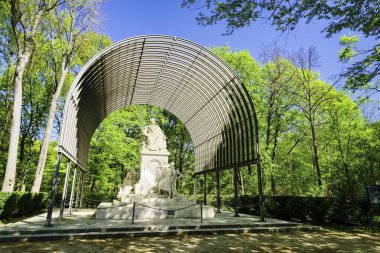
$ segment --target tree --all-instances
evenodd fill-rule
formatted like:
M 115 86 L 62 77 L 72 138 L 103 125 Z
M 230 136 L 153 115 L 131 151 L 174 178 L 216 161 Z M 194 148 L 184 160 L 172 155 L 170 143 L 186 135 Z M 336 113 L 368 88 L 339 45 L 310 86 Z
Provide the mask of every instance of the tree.
M 380 24 L 379 11 L 380 1 L 360 0 L 344 1 L 346 0 L 331 1 L 325 0 L 317 1 L 309 0 L 305 1 L 283 0 L 262 0 L 258 1 L 248 0 L 226 0 L 222 1 L 216 0 L 182 0 L 182 7 L 190 8 L 195 5 L 199 8 L 206 8 L 210 13 L 200 12 L 196 19 L 199 25 L 211 25 L 224 20 L 227 24 L 227 29 L 226 34 L 231 34 L 234 30 L 250 25 L 260 19 L 268 19 L 279 31 L 293 30 L 302 21 L 309 23 L 313 20 L 327 20 L 329 24 L 322 30 L 328 38 L 343 31 L 349 30 L 364 36 L 365 38 L 371 37 L 377 40 L 380 38 Z M 350 56 L 360 56 L 358 61 L 351 65 L 343 74 L 347 79 L 347 86 L 353 89 L 367 87 L 371 81 L 380 82 L 377 80 L 380 70 L 380 46 L 377 41 L 371 48 L 358 50 Z M 350 43 L 343 41 L 343 46 L 350 47 Z M 377 89 L 378 84 L 372 84 L 372 88 Z
M 32 1 L 10 0 L 5 8 L 9 8 L 9 27 L 11 28 L 10 39 L 16 44 L 16 59 L 15 70 L 13 80 L 14 84 L 13 105 L 13 114 L 10 132 L 10 139 L 7 163 L 2 189 L 2 191 L 7 192 L 13 191 L 15 183 L 17 158 L 17 153 L 20 127 L 22 102 L 22 93 L 23 75 L 26 67 L 33 52 L 34 38 L 40 27 L 41 19 L 51 10 L 61 3 L 59 0 L 55 1 L 38 0 Z
M 52 131 L 57 107 L 57 103 L 66 79 L 71 64 L 74 59 L 76 52 L 87 46 L 87 41 L 84 33 L 93 30 L 96 22 L 100 5 L 102 0 L 91 1 L 77 0 L 68 0 L 63 4 L 56 7 L 54 11 L 45 22 L 46 28 L 48 31 L 48 35 L 46 39 L 50 41 L 51 52 L 48 56 L 54 71 L 55 81 L 54 79 L 55 87 L 52 93 L 48 118 L 45 130 L 40 154 L 32 190 L 32 192 L 39 192 L 41 184 L 50 140 L 50 136 Z M 100 48 L 96 48 L 95 52 L 90 52 L 93 54 L 105 45 L 99 44 Z
M 266 120 L 266 125 L 264 131 L 264 149 L 262 150 L 263 154 L 263 165 L 270 175 L 270 186 L 272 195 L 276 194 L 275 172 L 277 165 L 277 154 L 279 146 L 279 141 L 284 133 L 290 131 L 293 126 L 291 102 L 288 95 L 288 91 L 295 72 L 295 66 L 288 60 L 284 59 L 284 52 L 276 46 L 266 46 L 261 53 L 264 63 L 264 64 L 261 68 L 262 79 L 265 87 L 265 93 L 264 98 L 266 111 L 264 112 Z M 297 138 L 295 145 L 297 145 L 301 140 Z
M 316 126 L 323 123 L 323 121 L 318 122 L 317 113 L 321 106 L 329 100 L 333 98 L 330 91 L 333 89 L 333 85 L 326 86 L 324 82 L 317 79 L 318 75 L 311 70 L 318 64 L 318 56 L 314 48 L 309 48 L 306 53 L 302 48 L 295 55 L 295 63 L 299 66 L 294 75 L 294 80 L 292 84 L 292 88 L 290 93 L 291 99 L 291 103 L 299 109 L 309 122 L 311 141 L 313 167 L 317 176 L 318 187 L 322 187 L 322 178 L 318 150 Z

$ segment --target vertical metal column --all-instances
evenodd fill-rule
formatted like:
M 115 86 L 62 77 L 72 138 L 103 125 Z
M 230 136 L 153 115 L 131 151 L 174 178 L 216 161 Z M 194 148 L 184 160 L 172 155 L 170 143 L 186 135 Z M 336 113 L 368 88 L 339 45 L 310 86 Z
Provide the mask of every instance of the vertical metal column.
M 62 154 L 60 153 L 58 153 L 57 157 L 57 161 L 56 165 L 53 179 L 52 188 L 50 196 L 50 200 L 48 209 L 46 222 L 43 226 L 48 227 L 52 226 L 51 220 L 52 216 L 53 209 L 54 205 L 54 201 L 56 186 L 58 179 L 58 175 L 60 167 L 60 163 Z
M 68 183 L 70 174 L 70 169 L 71 161 L 70 161 L 67 163 L 66 172 L 64 186 L 61 203 L 59 219 L 62 219 L 63 217 L 63 216 L 65 205 L 67 194 Z
M 260 157 L 258 157 L 257 166 L 258 182 L 259 200 L 259 205 L 260 221 L 263 222 L 264 222 L 263 202 L 263 195 L 262 182 L 261 165 L 260 161 Z
M 80 200 L 79 204 L 79 208 L 82 208 L 83 199 L 84 191 L 84 186 L 86 173 L 84 171 L 83 174 L 81 186 Z
M 71 216 L 73 204 L 74 195 L 75 187 L 76 178 L 77 170 L 77 166 L 75 166 L 73 178 L 72 183 L 70 198 L 69 209 L 69 213 Z
M 206 198 L 207 194 L 207 189 L 206 185 L 207 186 L 206 182 L 207 178 L 206 172 L 204 172 L 204 185 L 203 183 L 204 189 L 204 197 L 203 201 L 204 205 L 207 205 L 207 196 Z
M 75 202 L 74 206 L 76 211 L 77 211 L 79 203 L 79 197 L 81 184 L 83 173 L 83 172 L 80 168 L 79 172 L 79 176 L 75 187 Z
M 234 217 L 238 217 L 239 216 L 238 211 L 238 190 L 237 173 L 237 169 L 235 166 L 233 169 L 234 191 L 234 210 L 235 212 Z
M 216 173 L 217 185 L 216 183 L 217 187 L 217 197 L 216 202 L 217 208 L 216 213 L 221 213 L 221 209 L 220 211 L 221 206 L 220 191 L 220 172 L 219 168 L 217 168 Z
M 197 181 L 198 177 L 196 174 L 194 177 L 194 203 L 197 203 Z

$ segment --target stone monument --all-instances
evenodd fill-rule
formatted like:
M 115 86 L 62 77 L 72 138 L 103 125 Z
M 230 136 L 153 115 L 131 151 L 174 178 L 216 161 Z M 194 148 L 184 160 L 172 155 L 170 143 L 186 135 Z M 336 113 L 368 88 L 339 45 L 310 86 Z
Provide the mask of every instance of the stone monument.
M 133 167 L 129 171 L 119 192 L 118 197 L 119 200 L 115 200 L 111 203 L 101 203 L 98 207 L 96 213 L 96 219 L 130 219 L 132 214 L 132 204 L 135 203 L 135 217 L 139 219 L 167 218 L 170 216 L 178 217 L 195 218 L 200 218 L 200 210 L 199 206 L 194 205 L 192 201 L 187 200 L 180 195 L 176 189 L 177 180 L 184 176 L 179 171 L 175 169 L 174 163 L 168 163 L 169 153 L 166 148 L 166 137 L 159 126 L 156 123 L 155 119 L 151 119 L 149 125 L 142 130 L 141 137 L 143 142 L 142 145 L 140 163 L 140 176 L 137 184 L 135 179 L 137 174 Z M 203 206 L 203 218 L 213 218 L 215 214 L 213 206 Z M 170 215 L 169 212 L 163 212 L 163 210 L 171 210 Z M 174 209 L 174 215 L 172 214 Z
M 161 179 L 164 178 L 164 169 L 168 163 L 168 158 L 170 154 L 166 148 L 166 137 L 163 133 L 160 127 L 156 124 L 155 119 L 151 119 L 149 125 L 142 130 L 141 136 L 143 141 L 142 146 L 140 162 L 140 178 L 139 182 L 134 185 L 135 194 L 140 194 L 144 195 L 154 193 L 157 189 L 158 184 Z

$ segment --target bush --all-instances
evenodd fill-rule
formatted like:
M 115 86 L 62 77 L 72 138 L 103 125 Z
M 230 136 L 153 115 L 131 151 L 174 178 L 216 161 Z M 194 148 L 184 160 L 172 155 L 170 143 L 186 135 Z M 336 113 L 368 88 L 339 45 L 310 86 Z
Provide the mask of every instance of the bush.
M 48 199 L 49 193 L 32 193 L 18 192 L 6 193 L 0 192 L 0 220 L 8 220 L 12 218 L 16 218 L 28 216 L 32 215 L 39 212 L 43 209 L 46 209 L 48 205 Z
M 367 225 L 370 223 L 374 214 L 380 214 L 380 206 L 371 206 L 366 199 L 316 197 L 302 196 L 266 196 L 264 200 L 264 210 L 265 216 L 275 218 L 286 220 L 292 220 L 310 223 L 316 225 L 330 224 Z M 254 215 L 259 215 L 259 200 L 258 196 L 240 195 L 238 201 L 238 212 Z M 234 211 L 234 195 L 221 195 L 221 204 L 223 210 Z M 206 204 L 216 206 L 216 195 L 208 195 Z M 197 195 L 197 203 L 203 202 L 203 194 Z
M 91 208 L 95 208 L 102 202 L 112 202 L 115 197 L 113 193 L 103 192 L 96 192 L 92 193 L 88 193 L 84 195 L 82 206 L 84 207 Z

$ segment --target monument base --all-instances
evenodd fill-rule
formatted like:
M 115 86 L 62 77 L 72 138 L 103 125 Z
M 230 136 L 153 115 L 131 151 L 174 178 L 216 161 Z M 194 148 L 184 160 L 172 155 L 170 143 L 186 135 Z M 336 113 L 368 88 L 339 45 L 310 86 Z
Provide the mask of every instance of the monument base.
M 165 196 L 159 195 L 148 197 L 141 195 L 135 195 L 131 194 L 131 196 L 123 202 L 116 200 L 112 202 L 102 202 L 97 208 L 96 213 L 96 219 L 100 219 L 104 220 L 108 219 L 117 220 L 125 220 L 132 219 L 133 207 L 133 202 L 135 202 L 135 219 L 155 219 L 178 218 L 200 218 L 201 214 L 200 205 L 194 205 L 194 203 L 185 199 L 172 199 Z M 202 218 L 214 218 L 215 212 L 214 207 L 208 206 L 202 206 Z
M 162 178 L 163 174 L 162 167 L 163 169 L 167 163 L 168 165 L 168 158 L 170 154 L 167 150 L 153 151 L 145 150 L 141 150 L 140 167 L 140 177 L 139 181 L 134 186 L 134 193 L 144 195 L 149 194 L 152 188 L 156 187 L 158 182 L 160 178 Z M 126 200 L 122 198 L 122 201 L 128 202 Z

